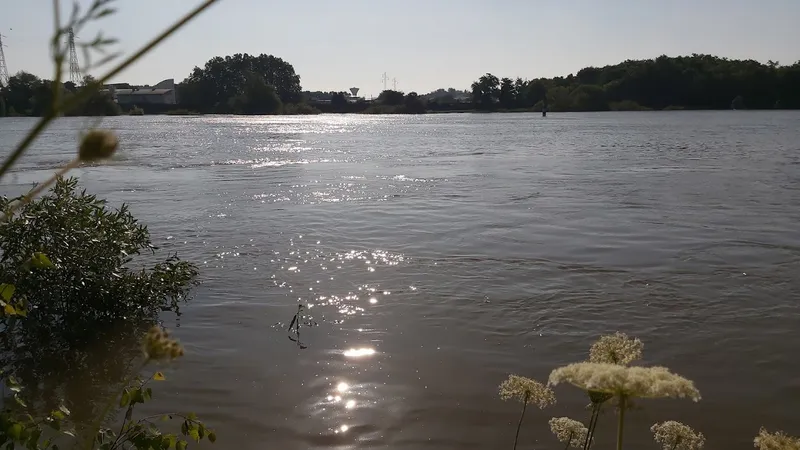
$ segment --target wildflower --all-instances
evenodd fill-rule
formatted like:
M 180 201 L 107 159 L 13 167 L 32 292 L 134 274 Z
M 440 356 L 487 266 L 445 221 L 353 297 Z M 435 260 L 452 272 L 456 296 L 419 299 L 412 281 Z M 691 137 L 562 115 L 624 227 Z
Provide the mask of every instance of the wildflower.
M 694 386 L 692 381 L 670 372 L 666 367 L 630 367 L 613 364 L 585 362 L 572 364 L 554 370 L 549 376 L 549 384 L 554 385 L 564 382 L 571 384 L 588 391 L 600 392 L 615 395 L 621 398 L 666 398 L 690 398 L 695 401 L 701 400 L 700 393 Z
M 576 448 L 582 448 L 587 436 L 588 429 L 580 422 L 567 417 L 561 417 L 559 418 L 551 418 L 549 422 L 550 428 L 560 442 Z
M 511 374 L 500 386 L 500 396 L 503 400 L 516 399 L 524 403 L 536 403 L 540 409 L 556 403 L 555 395 L 552 390 L 543 384 L 532 379 Z
M 168 360 L 177 358 L 183 355 L 183 349 L 177 340 L 171 338 L 166 330 L 162 330 L 159 326 L 154 326 L 148 332 L 145 337 L 143 348 L 146 359 L 159 360 Z
M 766 429 L 762 427 L 759 432 L 759 434 L 754 440 L 754 446 L 761 450 L 800 450 L 800 438 L 789 436 L 780 431 L 773 433 L 769 433 Z
M 118 139 L 112 132 L 105 130 L 89 130 L 82 139 L 79 148 L 78 156 L 81 161 L 87 162 L 110 158 L 115 152 L 118 146 Z
M 598 363 L 607 363 L 612 364 L 627 365 L 636 360 L 641 359 L 643 350 L 643 343 L 638 339 L 628 337 L 626 334 L 618 332 L 612 335 L 606 335 L 602 336 L 591 346 L 589 362 Z
M 650 428 L 654 435 L 655 441 L 662 445 L 664 450 L 699 450 L 703 448 L 705 441 L 703 434 L 694 431 L 691 427 L 676 421 L 668 421 L 655 424 Z

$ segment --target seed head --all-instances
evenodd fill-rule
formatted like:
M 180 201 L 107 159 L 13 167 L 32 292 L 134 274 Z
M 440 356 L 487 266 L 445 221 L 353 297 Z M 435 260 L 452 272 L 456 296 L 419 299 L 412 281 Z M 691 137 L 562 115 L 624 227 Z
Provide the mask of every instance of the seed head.
M 762 427 L 759 432 L 759 434 L 754 440 L 754 446 L 761 450 L 800 450 L 800 438 L 789 436 L 781 431 L 778 431 L 774 433 L 769 433 L 766 429 Z
M 524 403 L 534 403 L 541 409 L 556 403 L 555 395 L 551 389 L 539 382 L 529 378 L 511 374 L 500 386 L 500 397 L 504 400 L 515 399 Z
M 168 332 L 155 325 L 148 332 L 145 337 L 143 348 L 145 358 L 155 360 L 171 360 L 183 356 L 184 350 L 178 341 L 170 338 Z
M 79 148 L 78 156 L 81 161 L 88 162 L 110 158 L 115 152 L 118 146 L 118 139 L 111 131 L 105 130 L 89 130 L 82 139 Z
M 643 350 L 643 343 L 638 339 L 628 337 L 625 333 L 616 332 L 615 334 L 602 336 L 591 346 L 589 362 L 627 365 L 636 360 L 641 359 Z
M 567 417 L 562 417 L 558 418 L 551 418 L 549 422 L 550 428 L 557 438 L 562 443 L 569 443 L 569 446 L 577 448 L 582 448 L 587 437 L 588 429 L 580 422 Z
M 650 428 L 654 434 L 654 438 L 657 443 L 661 444 L 664 450 L 700 450 L 703 448 L 705 441 L 703 434 L 697 432 L 690 427 L 677 421 L 668 421 L 655 424 Z
M 694 386 L 692 381 L 670 372 L 666 367 L 630 367 L 612 364 L 585 362 L 572 364 L 554 370 L 549 376 L 549 384 L 554 385 L 564 382 L 571 384 L 587 391 L 592 391 L 633 398 L 690 398 L 695 401 L 699 401 L 701 397 L 699 392 Z

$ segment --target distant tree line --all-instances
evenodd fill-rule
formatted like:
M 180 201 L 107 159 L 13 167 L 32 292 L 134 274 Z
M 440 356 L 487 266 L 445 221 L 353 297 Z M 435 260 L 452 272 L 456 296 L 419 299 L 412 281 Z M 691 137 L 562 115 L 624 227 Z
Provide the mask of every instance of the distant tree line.
M 766 65 L 753 60 L 733 60 L 712 56 L 695 54 L 691 56 L 675 57 L 662 56 L 651 60 L 629 60 L 622 63 L 599 68 L 588 67 L 566 77 L 528 80 L 503 78 L 487 73 L 471 85 L 472 101 L 476 108 L 484 110 L 511 109 L 540 109 L 546 104 L 551 111 L 586 111 L 664 109 L 725 109 L 729 108 L 772 109 L 800 109 L 800 62 L 786 67 L 770 60 Z
M 588 67 L 566 77 L 542 78 L 530 80 L 503 78 L 487 73 L 474 82 L 469 90 L 441 89 L 422 95 L 385 89 L 374 102 L 353 98 L 346 92 L 304 92 L 293 66 L 283 59 L 270 55 L 235 54 L 231 56 L 211 58 L 203 67 L 195 67 L 186 79 L 177 85 L 178 109 L 189 112 L 235 114 L 305 114 L 321 112 L 380 113 L 422 113 L 430 111 L 499 110 L 539 110 L 546 106 L 550 111 L 590 111 L 668 109 L 800 109 L 800 62 L 786 67 L 772 61 L 764 64 L 751 60 L 733 60 L 707 55 L 672 57 L 663 56 L 648 60 L 631 60 L 604 67 Z M 21 71 L 10 79 L 8 85 L 0 87 L 0 115 L 43 115 L 50 103 L 52 94 L 51 82 Z M 107 93 L 99 92 L 67 114 L 74 115 L 115 115 L 121 110 Z M 89 76 L 79 87 L 69 82 L 63 84 L 64 96 L 70 95 L 93 81 Z
M 53 96 L 52 81 L 40 78 L 32 74 L 22 71 L 10 77 L 7 85 L 0 87 L 0 116 L 43 116 L 52 105 Z M 95 116 L 116 115 L 120 113 L 120 108 L 107 93 L 103 93 L 98 91 L 76 107 L 65 113 L 70 116 Z M 70 82 L 62 83 L 60 96 L 65 99 L 87 86 L 96 82 L 91 76 L 86 76 L 80 85 Z

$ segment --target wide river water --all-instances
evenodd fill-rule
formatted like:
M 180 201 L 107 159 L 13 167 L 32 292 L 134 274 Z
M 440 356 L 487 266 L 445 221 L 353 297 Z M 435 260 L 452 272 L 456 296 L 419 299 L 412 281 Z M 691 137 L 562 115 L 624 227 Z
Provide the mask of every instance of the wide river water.
M 122 117 L 103 120 L 121 136 L 120 157 L 106 165 L 74 170 L 84 187 L 117 206 L 124 201 L 150 229 L 154 243 L 200 265 L 202 282 L 180 320 L 167 319 L 188 354 L 165 370 L 169 380 L 157 386 L 154 410 L 173 407 L 197 412 L 219 434 L 215 448 L 245 449 L 374 448 L 403 449 L 511 448 L 520 407 L 498 399 L 497 386 L 512 372 L 546 381 L 553 367 L 587 358 L 589 345 L 601 334 L 621 330 L 645 341 L 645 365 L 663 365 L 695 381 L 703 400 L 642 400 L 629 416 L 630 448 L 656 448 L 648 429 L 656 421 L 678 419 L 705 433 L 709 449 L 749 448 L 761 425 L 800 435 L 800 359 L 800 113 L 733 111 L 571 114 L 467 114 L 409 116 L 324 115 L 309 117 Z M 20 192 L 72 157 L 84 119 L 59 119 L 3 182 L 2 194 Z M 528 409 L 519 448 L 561 448 L 545 424 L 552 415 L 587 419 L 586 397 L 570 386 L 557 386 L 558 404 L 548 410 Z M 0 121 L 0 151 L 5 155 L 33 124 L 33 119 L 4 119 Z M 285 331 L 299 303 L 309 306 L 309 323 L 300 328 L 302 348 Z M 613 443 L 615 417 L 611 410 L 600 419 L 598 449 Z

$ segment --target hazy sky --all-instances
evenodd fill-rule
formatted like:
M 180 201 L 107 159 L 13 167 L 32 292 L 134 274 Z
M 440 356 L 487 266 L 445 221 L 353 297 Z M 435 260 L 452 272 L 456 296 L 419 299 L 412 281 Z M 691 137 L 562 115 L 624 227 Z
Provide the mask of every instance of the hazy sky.
M 397 79 L 397 89 L 423 93 L 442 87 L 465 88 L 487 71 L 499 76 L 530 78 L 571 74 L 586 66 L 613 64 L 624 60 L 696 53 L 788 63 L 800 60 L 800 0 L 396 0 L 222 0 L 115 81 L 150 85 L 167 78 L 183 80 L 194 66 L 202 66 L 209 58 L 237 53 L 269 53 L 283 58 L 293 65 L 305 90 L 343 90 L 356 85 L 368 96 L 382 91 L 381 73 Z M 53 26 L 50 0 L 0 0 L 0 33 L 4 34 L 5 53 L 10 73 L 24 70 L 49 78 L 48 41 Z M 99 23 L 108 35 L 120 38 L 119 50 L 127 53 L 135 49 L 200 1 L 196 0 L 117 0 L 118 14 Z M 89 41 L 98 29 L 94 26 L 79 37 Z

